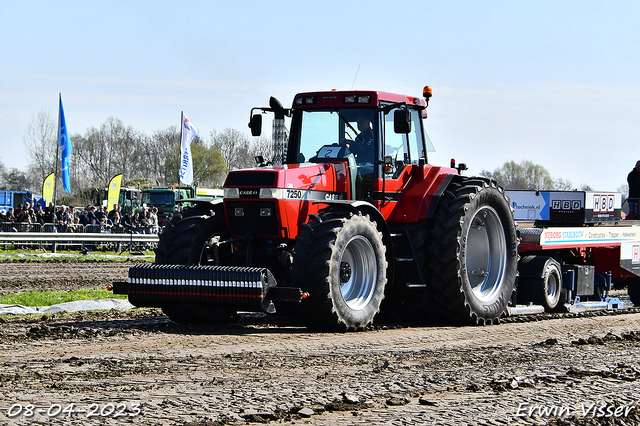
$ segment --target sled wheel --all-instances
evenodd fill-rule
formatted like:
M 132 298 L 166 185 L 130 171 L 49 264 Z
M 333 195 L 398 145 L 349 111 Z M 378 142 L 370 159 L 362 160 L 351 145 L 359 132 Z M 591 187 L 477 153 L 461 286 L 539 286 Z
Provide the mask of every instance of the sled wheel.
M 632 303 L 636 306 L 640 306 L 640 279 L 629 279 L 627 286 L 628 295 Z
M 551 257 L 541 256 L 527 256 L 520 261 L 520 273 L 521 275 L 518 286 L 518 301 L 531 302 L 535 304 L 543 306 L 546 312 L 553 312 L 562 308 L 566 298 L 566 291 L 562 286 L 562 276 L 561 267 L 559 263 Z M 524 271 L 530 267 L 532 271 L 530 276 L 523 277 Z

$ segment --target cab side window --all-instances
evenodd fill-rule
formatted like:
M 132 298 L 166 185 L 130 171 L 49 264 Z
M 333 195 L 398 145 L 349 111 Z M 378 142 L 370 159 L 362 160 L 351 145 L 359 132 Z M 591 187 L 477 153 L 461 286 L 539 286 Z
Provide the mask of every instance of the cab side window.
M 420 111 L 416 110 L 411 110 L 411 117 L 412 125 L 410 134 L 396 134 L 394 131 L 393 119 L 395 109 L 384 116 L 385 156 L 392 156 L 393 171 L 386 177 L 395 179 L 406 165 L 418 165 L 420 156 L 426 158 L 424 150 L 423 133 Z
M 419 165 L 419 158 L 427 158 L 424 146 L 425 146 L 423 139 L 424 135 L 422 126 L 421 111 L 417 110 L 411 110 L 411 116 L 412 126 L 409 140 L 411 156 L 410 161 L 412 165 Z
M 405 165 L 409 158 L 409 154 L 407 141 L 408 139 L 406 134 L 396 134 L 394 131 L 394 110 L 392 110 L 384 116 L 384 133 L 385 137 L 384 142 L 385 146 L 384 155 L 392 157 L 393 172 L 387 175 L 388 178 L 399 172 Z

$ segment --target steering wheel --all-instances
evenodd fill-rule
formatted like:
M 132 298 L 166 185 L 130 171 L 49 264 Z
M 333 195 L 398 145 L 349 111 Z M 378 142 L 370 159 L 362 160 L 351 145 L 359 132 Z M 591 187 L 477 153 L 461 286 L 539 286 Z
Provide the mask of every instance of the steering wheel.
M 352 153 L 357 157 L 360 156 L 361 158 L 364 154 L 364 149 L 363 145 L 357 142 L 350 142 L 349 144 L 349 148 Z

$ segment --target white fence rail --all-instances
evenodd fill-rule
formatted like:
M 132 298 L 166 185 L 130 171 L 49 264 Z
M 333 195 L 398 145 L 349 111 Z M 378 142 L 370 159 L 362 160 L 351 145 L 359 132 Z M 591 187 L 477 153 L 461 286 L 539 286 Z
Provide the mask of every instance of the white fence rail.
M 145 248 L 151 248 L 155 246 L 159 239 L 158 234 L 148 234 L 126 233 L 119 234 L 101 233 L 76 233 L 68 232 L 64 233 L 48 232 L 0 232 L 0 245 L 36 245 L 40 247 L 44 245 L 50 246 L 52 252 L 55 252 L 58 245 L 89 247 L 97 245 L 108 245 L 130 251 L 134 250 L 138 251 Z

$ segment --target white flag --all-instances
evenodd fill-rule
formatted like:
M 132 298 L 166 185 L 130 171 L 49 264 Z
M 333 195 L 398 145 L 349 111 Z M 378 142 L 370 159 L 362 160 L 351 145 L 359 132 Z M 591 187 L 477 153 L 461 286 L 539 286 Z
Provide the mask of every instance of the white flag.
M 192 139 L 197 135 L 197 128 L 183 115 L 182 128 L 181 153 L 181 157 L 179 173 L 180 182 L 190 186 L 193 182 L 193 164 L 190 146 Z

